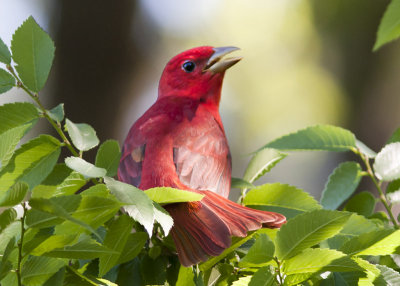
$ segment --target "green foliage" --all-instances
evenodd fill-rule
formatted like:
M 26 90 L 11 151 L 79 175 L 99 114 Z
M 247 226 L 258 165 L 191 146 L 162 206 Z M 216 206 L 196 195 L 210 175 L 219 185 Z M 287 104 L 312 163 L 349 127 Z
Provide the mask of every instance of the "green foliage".
M 375 43 L 373 49 L 375 51 L 385 44 L 390 42 L 400 37 L 400 0 L 392 0 L 388 6 L 384 14 L 378 29 L 376 42 Z
M 17 66 L 15 67 L 21 80 L 31 91 L 36 92 L 40 91 L 43 87 L 46 81 L 52 65 L 55 49 L 54 44 L 49 35 L 40 28 L 32 17 L 29 17 L 15 32 L 13 36 L 11 45 L 12 57 Z
M 0 69 L 0 94 L 3 93 L 7 92 L 9 90 L 13 87 L 15 86 L 15 80 L 13 76 L 6 71 L 2 69 Z
M 385 147 L 377 154 L 359 140 L 349 131 L 339 127 L 324 125 L 312 126 L 281 137 L 267 144 L 252 156 L 242 178 L 232 178 L 232 187 L 242 189 L 241 204 L 254 208 L 282 213 L 288 220 L 280 229 L 262 228 L 248 233 L 247 237 L 232 237 L 231 245 L 220 254 L 194 267 L 184 267 L 180 265 L 170 233 L 174 222 L 162 205 L 198 201 L 204 198 L 202 194 L 166 187 L 159 187 L 144 191 L 111 178 L 117 174 L 121 151 L 118 141 L 108 139 L 98 148 L 95 163 L 85 160 L 86 151 L 96 148 L 100 143 L 93 128 L 85 123 L 76 124 L 65 118 L 63 103 L 49 110 L 44 108 L 37 93 L 45 84 L 53 60 L 54 48 L 52 40 L 30 16 L 14 34 L 12 44 L 12 57 L 7 46 L 0 39 L 0 62 L 7 66 L 0 70 L 0 93 L 14 86 L 22 88 L 35 103 L 13 103 L 0 106 L 0 285 L 8 285 L 139 285 L 282 285 L 396 285 L 400 283 L 398 256 L 400 248 L 400 236 L 399 223 L 392 212 L 392 205 L 400 201 L 399 128 L 392 136 Z M 304 190 L 282 183 L 255 185 L 258 179 L 271 170 L 279 161 L 288 156 L 279 150 L 301 150 L 352 151 L 361 162 L 345 162 L 339 165 L 329 177 L 320 204 Z M 57 139 L 49 135 L 40 135 L 21 145 L 24 136 L 40 120 L 48 120 L 61 138 Z M 360 180 L 372 179 L 379 195 L 375 197 L 371 192 L 356 192 Z M 374 212 L 376 204 L 382 204 L 386 211 Z M 387 21 L 389 10 L 398 5 L 393 1 L 383 19 Z M 391 31 L 380 40 L 398 36 Z M 64 158 L 59 158 L 63 148 L 70 153 Z
M 361 168 L 358 163 L 352 162 L 346 162 L 339 165 L 333 172 L 329 177 L 328 181 L 322 193 L 321 202 L 322 206 L 327 209 L 336 209 L 347 199 L 351 196 L 356 189 L 361 179 Z

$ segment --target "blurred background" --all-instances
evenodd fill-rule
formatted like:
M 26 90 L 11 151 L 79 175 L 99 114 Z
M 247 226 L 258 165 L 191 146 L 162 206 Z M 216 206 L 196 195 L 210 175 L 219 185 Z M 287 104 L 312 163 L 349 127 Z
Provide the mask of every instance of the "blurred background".
M 224 83 L 221 107 L 221 114 L 230 144 L 233 158 L 233 176 L 241 177 L 250 158 L 249 154 L 278 136 L 314 124 L 332 124 L 348 128 L 362 141 L 377 152 L 396 128 L 400 127 L 400 79 L 400 42 L 394 42 L 373 53 L 372 49 L 380 20 L 389 1 L 363 0 L 279 0 L 254 0 L 250 1 L 228 0 L 208 0 L 198 1 L 176 0 L 163 1 L 153 0 L 121 0 L 117 1 L 81 0 L 0 0 L 0 36 L 6 44 L 10 45 L 13 31 L 30 15 L 52 36 L 56 46 L 55 62 L 47 84 L 41 95 L 46 107 L 51 108 L 63 101 L 68 118 L 77 123 L 86 122 L 94 127 L 101 141 L 112 138 L 122 143 L 131 125 L 156 100 L 158 80 L 167 61 L 176 54 L 189 48 L 202 45 L 222 46 L 233 45 L 242 49 L 235 54 L 245 57 L 240 63 L 228 71 Z M 328 176 L 340 161 L 352 159 L 351 154 L 338 154 L 318 152 L 297 152 L 286 158 L 264 178 L 264 182 L 278 181 L 295 185 L 311 193 L 318 199 Z M 16 88 L 0 96 L 0 103 L 29 99 Z M 48 124 L 44 121 L 31 135 L 35 132 L 52 132 Z

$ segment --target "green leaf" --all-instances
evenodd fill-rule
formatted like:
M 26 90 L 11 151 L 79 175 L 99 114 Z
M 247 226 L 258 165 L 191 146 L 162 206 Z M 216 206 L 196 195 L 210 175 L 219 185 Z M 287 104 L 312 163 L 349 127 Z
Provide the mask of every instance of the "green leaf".
M 17 182 L 6 192 L 4 196 L 0 198 L 0 207 L 11 207 L 16 205 L 20 203 L 25 197 L 28 191 L 28 185 L 25 183 L 21 182 Z
M 62 286 L 64 285 L 65 271 L 65 267 L 63 267 L 61 268 L 47 280 L 43 286 Z
M 306 128 L 279 138 L 269 143 L 262 148 L 274 148 L 280 150 L 313 150 L 338 151 L 348 151 L 356 148 L 355 136 L 349 131 L 339 127 L 327 125 L 318 125 Z
M 400 0 L 392 0 L 389 4 L 383 16 L 379 26 L 377 34 L 377 38 L 372 51 L 376 51 L 383 45 L 392 41 L 396 39 L 400 36 Z
M 395 231 L 390 229 L 385 229 L 383 230 L 377 230 L 372 232 L 360 234 L 359 236 L 353 238 L 347 242 L 342 246 L 340 250 L 345 253 L 351 255 L 386 255 L 390 254 L 395 253 L 398 249 L 400 245 L 400 230 Z
M 164 285 L 166 280 L 166 270 L 168 261 L 167 260 L 165 256 L 161 256 L 154 260 L 149 257 L 147 255 L 142 258 L 140 268 L 141 275 L 144 281 L 143 285 Z
M 51 251 L 57 248 L 59 248 L 72 244 L 76 237 L 76 234 L 70 234 L 68 235 L 52 235 L 47 238 L 43 239 L 41 243 L 31 250 L 30 253 L 32 255 L 39 256 L 43 256 L 43 254 Z
M 369 158 L 375 158 L 376 156 L 376 152 L 371 149 L 362 142 L 357 139 L 356 140 L 356 146 L 359 151 L 363 154 L 367 156 Z
M 96 157 L 95 165 L 98 167 L 103 168 L 107 170 L 107 176 L 112 177 L 116 175 L 118 169 L 119 163 L 121 156 L 121 151 L 119 145 L 119 143 L 115 140 L 108 140 L 101 144 L 101 145 L 98 150 Z
M 232 242 L 230 247 L 226 249 L 218 256 L 214 257 L 210 257 L 210 259 L 200 264 L 199 265 L 200 270 L 204 272 L 205 271 L 209 269 L 237 248 L 252 238 L 255 234 L 260 233 L 264 233 L 265 229 L 261 229 L 259 230 L 254 232 L 248 233 L 248 235 L 247 236 L 243 238 L 239 237 L 232 237 Z M 275 231 L 273 230 L 268 230 L 271 231 Z
M 345 211 L 348 211 L 357 213 L 366 217 L 369 217 L 373 212 L 375 208 L 375 204 L 376 204 L 375 198 L 370 192 L 364 191 L 353 196 L 347 203 L 344 208 Z
M 27 183 L 30 189 L 31 189 L 43 181 L 52 170 L 57 161 L 60 154 L 60 144 L 58 140 L 48 135 L 42 135 L 24 144 L 15 153 L 7 166 L 0 171 L 0 190 L 6 190 L 12 186 L 16 181 L 23 181 Z
M 152 235 L 153 226 L 154 218 L 154 213 L 152 201 L 149 198 L 144 192 L 131 185 L 120 182 L 108 177 L 105 177 L 104 180 L 108 188 L 115 196 L 120 202 L 124 204 L 124 209 L 133 219 L 137 221 L 143 225 L 150 236 Z
M 395 286 L 396 285 L 400 285 L 400 273 L 386 266 L 377 264 L 376 267 L 380 270 L 381 274 L 380 274 L 386 283 L 386 285 L 391 285 Z
M 361 174 L 362 170 L 359 164 L 355 162 L 344 162 L 339 165 L 332 173 L 329 178 L 322 193 L 321 202 L 322 206 L 326 209 L 336 209 L 347 199 L 348 199 L 358 186 L 362 176 Z
M 251 280 L 252 276 L 243 276 L 245 277 L 241 277 L 237 280 L 232 283 L 232 286 L 245 286 L 249 285 L 249 284 Z
M 156 202 L 160 204 L 167 204 L 171 203 L 184 202 L 199 201 L 205 196 L 201 194 L 189 191 L 181 190 L 169 187 L 157 187 L 155 188 L 151 188 L 144 191 L 144 192 L 151 200 Z
M 74 218 L 86 224 L 91 226 L 92 229 L 96 229 L 115 215 L 122 205 L 114 199 L 107 198 L 103 197 L 93 196 L 86 196 L 82 195 L 82 199 L 78 208 L 72 213 L 70 215 Z M 69 220 L 57 226 L 55 230 L 57 234 L 67 234 L 71 232 L 83 232 L 82 226 L 87 229 L 84 225 L 80 225 L 69 219 Z
M 0 62 L 4 63 L 5 64 L 10 64 L 11 62 L 11 54 L 7 46 L 0 37 Z
M 316 200 L 304 191 L 293 186 L 278 183 L 266 184 L 249 191 L 243 201 L 244 205 L 249 206 L 267 206 L 260 209 L 264 210 L 278 212 L 284 214 L 288 219 L 301 213 L 317 209 L 321 209 L 321 207 Z
M 70 221 L 81 226 L 97 236 L 100 240 L 102 240 L 100 235 L 96 232 L 96 230 L 86 223 L 72 216 L 61 206 L 54 203 L 54 200 L 39 198 L 37 199 L 31 199 L 29 203 L 31 207 L 37 210 L 51 214 L 63 219 L 66 220 Z
M 394 131 L 396 132 L 394 132 L 386 143 L 387 144 L 398 142 L 400 142 L 400 128 L 399 128 Z
M 3 69 L 0 68 L 0 94 L 8 91 L 15 86 L 15 80 L 13 76 L 9 73 Z
M 164 232 L 164 234 L 166 237 L 169 233 L 174 223 L 172 218 L 169 214 L 168 212 L 155 202 L 153 202 L 154 209 L 153 207 L 154 214 L 154 218 L 161 226 Z
M 9 225 L 16 219 L 17 215 L 15 209 L 11 208 L 3 210 L 0 214 L 0 233 Z
M 342 228 L 350 217 L 351 213 L 325 210 L 315 210 L 307 213 L 301 214 L 290 220 L 280 228 L 277 234 L 275 244 L 277 257 L 282 260 L 290 258 L 307 248 L 315 245 L 324 240 L 337 234 Z
M 0 262 L 0 281 L 3 279 L 12 268 L 12 264 L 8 259 L 12 251 L 14 250 L 15 246 L 15 239 L 14 237 L 8 242 L 3 254 Z
M 270 286 L 275 285 L 275 280 L 274 275 L 273 275 L 268 267 L 262 267 L 257 270 L 252 277 L 248 285 L 251 286 Z
M 284 261 L 283 271 L 287 276 L 284 282 L 288 285 L 296 285 L 310 278 L 310 277 L 326 271 L 336 272 L 357 271 L 362 271 L 363 269 L 354 261 L 352 259 L 341 252 L 335 250 L 325 249 L 317 249 L 306 249 L 299 254 L 289 259 Z
M 378 154 L 375 159 L 374 165 L 373 166 L 377 177 L 382 180 L 387 181 L 391 181 L 400 178 L 400 142 L 394 142 L 396 143 L 391 143 L 385 146 Z
M 20 221 L 14 221 L 5 227 L 0 234 L 0 242 L 1 240 L 0 249 L 0 253 L 4 253 L 7 244 L 12 238 L 20 235 L 21 225 Z
M 0 170 L 6 166 L 14 153 L 16 147 L 22 138 L 27 132 L 33 126 L 34 122 L 31 122 L 8 130 L 0 134 Z
M 232 188 L 244 189 L 255 188 L 255 185 L 251 184 L 251 183 L 240 178 L 231 177 L 231 188 Z
M 389 183 L 386 189 L 386 196 L 390 203 L 395 204 L 399 203 L 400 201 L 400 179 L 398 179 Z
M 131 260 L 137 256 L 143 248 L 145 244 L 148 239 L 148 237 L 147 233 L 143 232 L 137 232 L 135 233 L 130 233 L 128 237 L 125 245 L 118 260 L 117 264 L 122 264 Z
M 8 130 L 28 123 L 32 123 L 32 125 L 36 122 L 39 117 L 38 111 L 34 105 L 30 103 L 26 102 L 18 102 L 14 103 L 10 103 L 0 106 L 0 134 Z
M 195 286 L 194 279 L 194 275 L 192 267 L 188 267 L 180 266 L 180 267 L 176 284 L 174 285 L 179 286 Z
M 69 246 L 64 246 L 63 248 L 55 249 L 51 251 L 44 254 L 44 256 L 64 258 L 73 259 L 92 259 L 100 257 L 104 255 L 118 255 L 118 252 L 117 252 L 102 245 L 92 239 L 85 237 L 84 239 L 73 245 Z
M 245 171 L 243 178 L 246 181 L 252 183 L 261 177 L 267 172 L 268 172 L 280 161 L 287 156 L 287 155 L 280 152 L 274 149 L 264 148 L 259 151 L 253 156 L 248 165 Z
M 58 122 L 61 122 L 64 118 L 64 105 L 62 102 L 55 107 L 49 111 L 48 112 L 48 116 L 49 114 L 50 118 Z
M 52 65 L 55 50 L 54 43 L 46 32 L 41 29 L 31 15 L 14 33 L 11 44 L 11 50 L 13 55 L 13 59 L 17 65 L 16 69 L 23 83 L 32 91 L 37 92 L 41 90 L 46 82 Z
M 74 145 L 75 146 L 81 151 L 87 151 L 95 147 L 99 144 L 99 140 L 96 134 L 96 131 L 89 125 L 85 123 L 74 123 L 68 119 L 66 119 L 66 127 L 69 135 Z
M 88 178 L 92 178 L 103 177 L 105 176 L 107 171 L 105 169 L 97 167 L 94 165 L 78 157 L 71 157 L 73 156 L 65 158 L 65 163 L 68 167 L 77 172 Z
M 112 221 L 108 228 L 103 244 L 110 249 L 114 250 L 117 254 L 113 254 L 105 255 L 101 256 L 99 262 L 99 276 L 102 277 L 113 267 L 116 265 L 123 249 L 132 230 L 133 226 L 133 221 L 128 215 L 123 215 Z
M 348 236 L 357 236 L 360 234 L 373 231 L 378 229 L 378 227 L 375 223 L 368 219 L 363 216 L 355 214 L 352 214 L 349 219 L 344 226 L 340 233 L 341 234 Z
M 46 257 L 42 257 L 30 256 L 27 261 L 23 265 L 21 273 L 23 285 L 30 286 L 43 285 L 46 280 L 47 280 L 62 267 L 65 265 L 67 261 L 60 259 Z
M 240 260 L 239 265 L 241 267 L 246 266 L 250 266 L 259 264 L 263 264 L 273 259 L 275 248 L 273 243 L 266 234 L 260 234 L 245 256 Z

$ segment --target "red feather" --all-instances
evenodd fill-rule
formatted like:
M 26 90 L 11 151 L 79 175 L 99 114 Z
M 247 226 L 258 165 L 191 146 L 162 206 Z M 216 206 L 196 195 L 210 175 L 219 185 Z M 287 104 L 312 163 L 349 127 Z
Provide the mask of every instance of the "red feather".
M 175 57 L 167 64 L 160 81 L 158 100 L 132 126 L 124 143 L 122 156 L 118 172 L 119 179 L 136 186 L 143 190 L 154 187 L 167 186 L 201 193 L 206 196 L 199 202 L 170 204 L 165 207 L 175 221 L 171 232 L 181 262 L 185 267 L 205 260 L 210 256 L 218 255 L 231 244 L 231 236 L 245 237 L 248 231 L 259 229 L 263 226 L 273 228 L 278 227 L 285 222 L 285 217 L 280 214 L 246 208 L 227 199 L 230 190 L 231 168 L 231 159 L 228 144 L 218 110 L 223 77 L 227 64 L 218 59 L 214 67 L 217 72 L 213 72 L 209 62 L 210 57 L 220 50 L 209 47 L 202 47 L 189 50 Z M 192 71 L 187 72 L 182 67 L 189 60 L 196 66 Z

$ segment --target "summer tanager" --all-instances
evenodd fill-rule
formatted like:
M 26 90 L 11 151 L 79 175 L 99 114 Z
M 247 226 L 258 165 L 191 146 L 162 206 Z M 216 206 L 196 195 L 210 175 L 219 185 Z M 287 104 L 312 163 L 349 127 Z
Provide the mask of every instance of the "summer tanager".
M 160 80 L 157 100 L 132 126 L 124 143 L 118 174 L 119 180 L 133 185 L 143 190 L 154 187 L 166 186 L 203 194 L 204 198 L 199 202 L 177 203 L 164 206 L 175 222 L 171 232 L 181 264 L 188 266 L 204 261 L 210 256 L 217 256 L 231 244 L 231 236 L 245 237 L 249 231 L 264 227 L 275 228 L 280 226 L 287 220 L 280 214 L 246 208 L 227 199 L 230 190 L 231 178 L 231 158 L 228 144 L 219 112 L 219 106 L 222 84 L 225 70 L 237 63 L 241 58 L 222 58 L 227 54 L 238 49 L 234 47 L 224 47 L 216 48 L 205 46 L 188 50 L 172 58 L 165 67 Z

